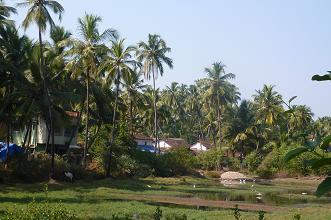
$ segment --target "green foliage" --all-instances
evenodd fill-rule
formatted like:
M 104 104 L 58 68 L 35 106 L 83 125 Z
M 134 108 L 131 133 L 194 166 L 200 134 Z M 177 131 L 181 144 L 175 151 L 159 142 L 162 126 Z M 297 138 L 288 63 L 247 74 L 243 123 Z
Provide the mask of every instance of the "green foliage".
M 168 220 L 188 220 L 187 216 L 185 214 L 181 215 L 177 214 L 169 214 L 167 215 L 166 215 L 165 219 Z
M 218 148 L 215 148 L 211 149 L 209 151 L 203 152 L 197 155 L 197 158 L 198 162 L 202 169 L 207 170 L 220 170 L 222 166 L 222 164 L 225 158 L 224 153 L 223 151 Z M 223 165 L 225 165 L 224 163 Z
M 303 147 L 296 148 L 288 152 L 284 157 L 285 161 L 289 161 L 295 158 L 295 159 L 302 158 L 302 154 L 306 152 L 306 156 L 301 162 L 302 164 L 306 164 L 310 166 L 316 173 L 321 174 L 325 174 L 329 175 L 331 168 L 331 160 L 329 155 L 324 153 L 327 147 L 329 147 L 331 142 L 331 135 L 325 137 L 322 141 L 310 141 L 305 143 L 307 144 Z M 316 191 L 316 195 L 321 196 L 331 190 L 330 184 L 331 180 L 328 176 L 318 187 Z
M 330 191 L 331 191 L 331 177 L 328 177 L 324 179 L 319 185 L 316 191 L 316 195 L 319 197 Z
M 155 220 L 161 220 L 162 216 L 162 210 L 159 208 L 161 207 L 157 207 L 153 215 L 154 219 Z
M 262 154 L 255 151 L 252 152 L 245 157 L 245 159 L 246 165 L 249 171 L 251 172 L 255 172 L 256 170 L 259 166 L 263 160 L 263 158 Z
M 274 147 L 272 151 L 267 155 L 266 155 L 264 159 L 257 169 L 257 173 L 260 177 L 267 178 L 272 178 L 280 173 L 289 175 L 293 176 L 294 175 L 304 175 L 315 174 L 311 167 L 311 163 L 307 162 L 314 160 L 318 157 L 306 151 L 299 154 L 295 158 L 295 156 L 290 160 L 284 160 L 284 157 L 290 154 L 287 152 L 298 152 L 292 150 L 298 149 L 293 145 L 288 146 L 283 144 L 281 147 Z M 324 173 L 327 171 L 320 169 L 317 173 Z
M 213 178 L 220 178 L 220 172 L 218 171 L 207 171 L 205 175 L 208 177 Z
M 67 209 L 61 204 L 60 203 L 56 204 L 50 204 L 48 200 L 48 187 L 46 184 L 44 189 L 46 197 L 46 201 L 39 202 L 33 201 L 28 204 L 27 204 L 26 208 L 20 209 L 19 209 L 15 207 L 6 211 L 2 217 L 1 215 L 1 220 L 18 220 L 16 219 L 25 220 L 32 220 L 30 219 L 37 220 L 78 220 L 77 216 L 74 213 Z
M 44 181 L 48 180 L 51 166 L 51 160 L 50 156 L 46 153 L 37 153 L 32 157 L 28 157 L 25 155 L 18 155 L 12 158 L 8 165 L 7 169 L 4 168 L 4 164 L 0 164 L 0 182 L 19 182 L 30 183 Z M 93 162 L 85 169 L 82 166 L 68 163 L 61 157 L 56 155 L 55 158 L 55 162 L 54 179 L 62 181 L 66 180 L 65 177 L 64 172 L 69 172 L 73 173 L 75 180 L 85 179 L 84 180 L 98 179 L 102 178 L 104 172 L 102 168 L 97 161 Z
M 237 204 L 236 206 L 235 204 L 235 207 L 233 211 L 233 215 L 236 220 L 241 220 L 241 215 L 240 211 Z
M 192 173 L 194 167 L 196 167 L 196 161 L 191 151 L 188 149 L 184 147 L 179 147 L 169 152 L 159 156 L 158 159 L 159 160 L 158 165 L 163 169 L 158 170 L 162 172 L 157 175 L 163 176 L 167 176 L 184 175 Z
M 313 81 L 324 81 L 331 80 L 331 71 L 327 71 L 328 73 L 329 74 L 321 75 L 314 75 L 312 78 Z
M 14 208 L 11 210 L 7 210 L 3 217 L 0 219 L 5 220 L 18 220 L 16 219 L 25 220 L 32 220 L 30 219 L 39 220 L 74 220 L 78 219 L 75 214 L 63 207 L 63 205 L 59 204 L 50 204 L 47 202 L 38 202 L 32 201 L 34 202 L 29 203 L 25 209 L 20 209 Z
M 306 147 L 299 147 L 301 148 L 297 148 L 290 151 L 286 154 L 284 158 L 285 162 L 287 162 L 292 159 L 302 154 L 303 153 L 308 151 L 309 149 Z
M 300 214 L 296 214 L 293 216 L 293 220 L 300 220 L 301 219 L 301 215 Z
M 263 211 L 259 211 L 258 214 L 258 219 L 261 220 L 265 220 L 265 212 Z

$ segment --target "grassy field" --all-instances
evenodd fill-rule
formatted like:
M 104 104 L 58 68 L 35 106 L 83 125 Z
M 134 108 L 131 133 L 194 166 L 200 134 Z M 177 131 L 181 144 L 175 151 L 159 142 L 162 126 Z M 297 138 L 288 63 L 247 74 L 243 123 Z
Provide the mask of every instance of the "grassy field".
M 266 219 L 271 220 L 293 219 L 294 214 L 300 213 L 303 219 L 311 220 L 318 219 L 331 219 L 331 197 L 317 198 L 312 194 L 318 181 L 288 180 L 276 180 L 272 184 L 260 185 L 255 185 L 253 190 L 250 184 L 225 187 L 216 180 L 191 177 L 182 177 L 180 178 L 150 178 L 135 180 L 116 180 L 108 179 L 90 182 L 60 183 L 49 184 L 47 195 L 43 190 L 45 184 L 21 184 L 2 186 L 0 192 L 0 212 L 10 207 L 23 208 L 32 200 L 43 201 L 47 198 L 50 203 L 61 203 L 69 209 L 74 211 L 81 219 L 108 219 L 114 214 L 135 216 L 139 219 L 150 219 L 156 207 L 160 206 L 165 218 L 174 214 L 185 215 L 190 219 L 206 219 L 210 220 L 233 219 L 233 207 L 238 203 L 243 219 L 258 219 L 257 211 L 262 210 L 266 211 Z M 255 195 L 257 191 L 266 197 L 262 202 L 255 201 Z M 302 195 L 301 192 L 307 192 L 309 195 Z

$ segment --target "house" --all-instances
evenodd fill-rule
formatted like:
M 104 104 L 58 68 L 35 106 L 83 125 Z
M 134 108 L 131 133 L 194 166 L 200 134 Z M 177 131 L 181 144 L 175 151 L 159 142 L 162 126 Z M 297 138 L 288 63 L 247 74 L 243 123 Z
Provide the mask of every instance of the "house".
M 184 139 L 180 138 L 167 138 L 163 140 L 160 140 L 159 143 L 158 147 L 159 146 L 161 151 L 168 151 L 168 150 L 180 147 L 184 147 L 188 148 L 189 146 L 187 142 Z
M 51 144 L 51 138 L 45 120 L 41 117 L 37 117 L 39 118 L 34 119 L 31 124 L 31 128 L 27 134 L 27 130 L 28 131 L 27 127 L 23 128 L 15 126 L 13 126 L 12 137 L 13 135 L 13 142 L 19 145 L 23 145 L 25 139 L 28 147 L 33 150 L 37 148 L 41 148 L 45 149 L 48 138 Z M 61 154 L 66 153 L 68 145 L 70 147 L 77 148 L 77 131 L 74 130 L 80 113 L 76 112 L 66 111 L 66 115 L 70 118 L 60 127 L 55 127 L 54 132 L 54 141 L 56 153 Z M 71 139 L 71 143 L 68 143 L 70 140 Z M 50 149 L 47 150 L 50 151 Z
M 154 139 L 143 134 L 135 134 L 134 137 L 135 142 L 136 142 L 139 149 L 143 151 L 154 152 L 155 152 L 155 148 Z
M 211 142 L 207 141 L 200 140 L 196 143 L 194 144 L 189 148 L 193 151 L 198 152 L 203 152 L 208 150 L 214 145 Z

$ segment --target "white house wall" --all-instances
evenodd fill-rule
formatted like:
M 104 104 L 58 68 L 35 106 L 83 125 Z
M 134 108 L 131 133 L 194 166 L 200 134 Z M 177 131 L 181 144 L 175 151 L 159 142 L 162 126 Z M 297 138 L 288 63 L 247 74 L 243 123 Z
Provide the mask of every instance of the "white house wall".
M 162 149 L 169 149 L 172 147 L 164 141 L 160 141 L 159 143 L 159 147 Z
M 195 144 L 190 147 L 191 150 L 202 151 L 207 151 L 207 148 L 205 146 L 198 142 L 198 143 Z

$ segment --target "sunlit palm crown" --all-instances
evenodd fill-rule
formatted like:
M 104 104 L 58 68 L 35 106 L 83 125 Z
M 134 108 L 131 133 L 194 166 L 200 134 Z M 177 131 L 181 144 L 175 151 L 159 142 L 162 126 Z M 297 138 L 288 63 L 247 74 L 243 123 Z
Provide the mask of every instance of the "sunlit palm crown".
M 172 59 L 166 56 L 166 53 L 171 52 L 171 48 L 167 46 L 165 41 L 158 35 L 153 35 L 149 34 L 147 43 L 146 43 L 142 41 L 138 43 L 137 58 L 138 61 L 143 63 L 143 70 L 142 70 L 145 76 L 145 78 L 149 79 L 151 78 L 151 74 L 155 74 L 155 78 L 160 72 L 161 76 L 162 76 L 164 72 L 164 68 L 162 64 L 163 63 L 165 63 L 168 67 L 172 68 L 173 67 L 173 63 Z
M 25 30 L 26 29 L 33 23 L 36 23 L 39 28 L 40 28 L 41 32 L 45 32 L 47 27 L 47 24 L 49 24 L 51 28 L 51 29 L 56 26 L 49 12 L 50 9 L 53 13 L 58 15 L 59 20 L 63 19 L 62 18 L 62 14 L 64 11 L 64 9 L 61 4 L 60 5 L 57 1 L 47 0 L 27 0 L 17 4 L 18 7 L 29 7 L 27 14 L 22 24 Z

